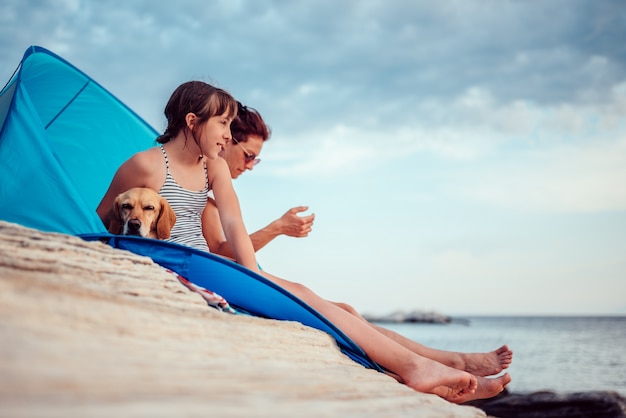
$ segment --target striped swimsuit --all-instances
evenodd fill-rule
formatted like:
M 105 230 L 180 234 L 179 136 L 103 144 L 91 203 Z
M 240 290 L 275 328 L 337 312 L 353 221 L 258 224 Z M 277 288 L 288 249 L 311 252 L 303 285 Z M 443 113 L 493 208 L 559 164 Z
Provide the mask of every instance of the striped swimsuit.
M 208 246 L 202 232 L 202 213 L 206 205 L 209 190 L 208 175 L 205 164 L 204 168 L 206 179 L 205 187 L 200 191 L 192 191 L 182 188 L 175 180 L 170 173 L 168 158 L 163 146 L 160 147 L 164 157 L 166 166 L 166 178 L 164 183 L 158 193 L 170 202 L 169 203 L 176 215 L 176 222 L 171 232 L 171 236 L 167 241 L 173 242 L 197 248 L 209 252 Z

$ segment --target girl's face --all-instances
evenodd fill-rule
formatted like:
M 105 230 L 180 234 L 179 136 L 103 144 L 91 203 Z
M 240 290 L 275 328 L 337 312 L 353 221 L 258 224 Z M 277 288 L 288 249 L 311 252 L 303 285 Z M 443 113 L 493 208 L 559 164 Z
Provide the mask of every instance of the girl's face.
M 231 134 L 230 127 L 232 120 L 226 113 L 222 114 L 222 115 L 210 117 L 202 127 L 200 133 L 200 143 L 201 149 L 205 156 L 211 159 L 216 159 L 219 153 L 224 149 L 226 145 L 231 139 Z

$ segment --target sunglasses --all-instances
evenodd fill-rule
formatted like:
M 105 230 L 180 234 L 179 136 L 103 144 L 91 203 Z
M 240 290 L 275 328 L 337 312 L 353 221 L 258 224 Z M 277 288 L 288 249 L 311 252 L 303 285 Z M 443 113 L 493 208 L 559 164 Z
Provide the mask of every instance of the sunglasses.
M 254 166 L 260 163 L 261 159 L 256 157 L 258 156 L 257 155 L 253 153 L 248 152 L 235 137 L 232 137 L 233 142 L 240 146 L 244 153 L 244 159 L 246 164 L 250 164 L 252 161 Z

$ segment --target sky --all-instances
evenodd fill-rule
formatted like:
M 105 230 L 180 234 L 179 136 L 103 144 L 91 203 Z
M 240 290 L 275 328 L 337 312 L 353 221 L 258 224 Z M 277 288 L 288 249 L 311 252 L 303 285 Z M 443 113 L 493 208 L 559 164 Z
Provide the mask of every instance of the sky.
M 259 111 L 273 131 L 261 154 L 262 163 L 235 181 L 248 231 L 257 231 L 295 205 L 307 205 L 316 216 L 313 232 L 306 238 L 279 237 L 258 253 L 258 260 L 266 271 L 306 285 L 327 299 L 346 302 L 367 314 L 420 310 L 456 315 L 625 315 L 626 303 L 626 2 L 619 0 L 457 0 L 419 1 L 367 0 L 209 0 L 155 1 L 1 0 L 0 5 L 0 77 L 7 82 L 30 44 L 49 49 L 84 71 L 161 132 L 166 126 L 162 111 L 172 91 L 184 81 L 202 80 L 227 90 L 245 104 Z

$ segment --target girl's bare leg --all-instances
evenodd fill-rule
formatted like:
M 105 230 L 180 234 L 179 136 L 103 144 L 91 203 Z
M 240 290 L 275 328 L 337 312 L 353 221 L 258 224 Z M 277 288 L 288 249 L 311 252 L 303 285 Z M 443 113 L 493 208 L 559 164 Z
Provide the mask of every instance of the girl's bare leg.
M 478 376 L 489 376 L 497 374 L 509 367 L 512 361 L 513 352 L 505 345 L 493 351 L 486 353 L 461 353 L 435 349 L 420 344 L 386 328 L 370 323 L 363 318 L 353 307 L 344 303 L 335 303 L 336 305 L 362 320 L 383 334 L 412 351 L 420 355 L 436 361 L 456 369 L 463 370 Z
M 410 387 L 420 392 L 436 394 L 453 402 L 465 402 L 471 399 L 478 386 L 477 377 L 467 372 L 455 369 L 417 354 L 381 333 L 367 323 L 334 304 L 320 297 L 302 285 L 284 280 L 266 273 L 262 272 L 265 277 L 294 294 L 322 314 L 340 329 L 366 352 L 371 359 L 396 375 L 398 380 Z

